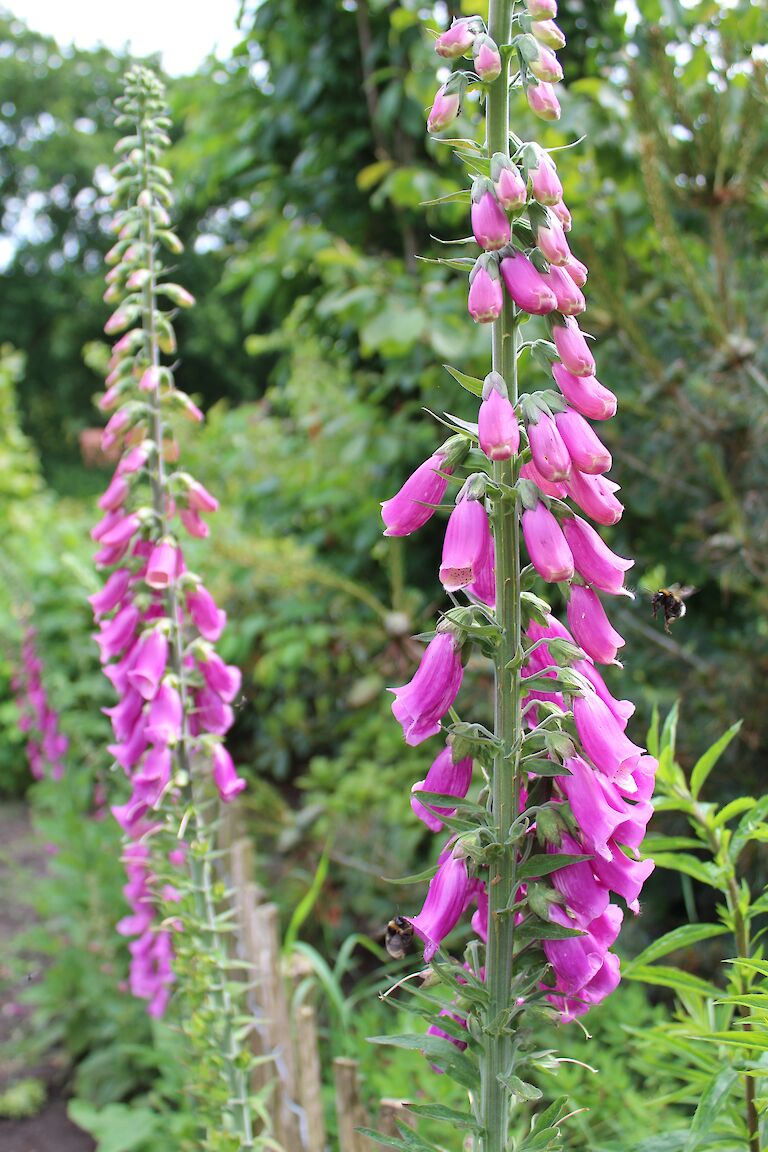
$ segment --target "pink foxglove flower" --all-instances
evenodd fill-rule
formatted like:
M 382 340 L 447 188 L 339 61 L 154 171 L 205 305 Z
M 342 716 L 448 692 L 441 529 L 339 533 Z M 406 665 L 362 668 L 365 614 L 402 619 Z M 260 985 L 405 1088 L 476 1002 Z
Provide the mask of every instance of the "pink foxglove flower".
M 533 461 L 527 461 L 521 468 L 520 473 L 521 477 L 532 481 L 543 494 L 558 499 L 566 499 L 568 492 L 565 483 L 548 481 L 540 472 Z
M 567 482 L 568 494 L 584 512 L 599 524 L 609 526 L 618 523 L 623 513 L 623 506 L 614 494 L 620 487 L 604 476 L 588 475 L 574 469 Z
M 518 452 L 520 437 L 519 427 L 514 409 L 508 398 L 502 395 L 495 387 L 491 387 L 480 406 L 478 418 L 478 431 L 480 448 L 490 460 L 502 460 L 510 458 Z
M 182 730 L 182 705 L 178 691 L 168 683 L 163 683 L 158 690 L 149 708 L 145 730 L 146 737 L 151 743 L 165 745 L 178 743 Z
M 555 421 L 558 431 L 564 442 L 574 466 L 581 472 L 591 475 L 599 475 L 609 470 L 612 465 L 611 455 L 599 439 L 585 419 L 579 414 L 569 409 L 565 412 L 555 414 Z
M 577 643 L 589 657 L 599 663 L 609 664 L 616 663 L 618 650 L 626 643 L 619 633 L 611 626 L 600 599 L 591 588 L 572 584 L 567 612 L 569 627 Z
M 222 801 L 229 802 L 237 796 L 246 786 L 246 781 L 237 775 L 233 762 L 228 752 L 221 743 L 216 743 L 213 748 L 213 778 Z
M 522 515 L 522 531 L 531 562 L 536 570 L 543 579 L 549 582 L 558 582 L 570 580 L 574 574 L 574 560 L 560 524 L 554 515 L 540 501 L 533 510 L 527 508 Z
M 584 287 L 588 278 L 588 267 L 572 255 L 565 266 L 565 270 L 568 274 L 579 287 Z
M 536 147 L 538 165 L 530 171 L 533 197 L 538 203 L 548 206 L 553 206 L 562 200 L 563 192 L 562 184 L 558 176 L 555 163 L 544 149 Z
M 550 211 L 547 224 L 540 227 L 536 230 L 536 241 L 537 245 L 549 263 L 555 265 L 566 265 L 571 255 L 569 246 L 562 225 L 557 217 Z
M 501 73 L 501 57 L 498 46 L 488 35 L 482 35 L 476 40 L 474 54 L 474 68 L 479 79 L 486 83 L 493 82 Z
M 479 246 L 486 250 L 496 250 L 505 246 L 510 241 L 510 224 L 505 212 L 493 194 L 486 189 L 482 192 L 477 200 L 473 199 L 471 207 L 471 222 L 474 236 Z
M 558 220 L 566 233 L 571 231 L 573 222 L 570 211 L 565 203 L 562 200 L 550 207 L 553 214 Z
M 526 0 L 526 7 L 530 16 L 534 21 L 555 19 L 557 15 L 557 0 Z
M 473 583 L 492 546 L 492 541 L 488 517 L 482 501 L 464 496 L 455 506 L 449 519 L 445 535 L 439 577 L 446 591 L 456 591 Z
M 561 107 L 553 86 L 549 83 L 540 82 L 535 86 L 528 86 L 526 90 L 526 97 L 531 111 L 542 120 L 549 121 L 559 120 L 561 115 Z
M 574 698 L 573 703 L 574 720 L 580 741 L 587 755 L 596 768 L 608 778 L 626 786 L 643 753 L 643 749 L 629 741 L 619 723 L 603 700 L 593 691 Z
M 431 641 L 412 680 L 401 687 L 389 689 L 395 696 L 392 706 L 393 714 L 400 724 L 407 744 L 415 746 L 439 732 L 442 719 L 451 706 L 461 686 L 463 675 L 460 644 L 452 632 L 439 632 Z
M 543 20 L 535 20 L 531 25 L 531 32 L 540 43 L 555 51 L 564 47 L 566 43 L 566 38 L 557 24 L 551 19 L 545 19 Z
M 186 602 L 195 625 L 200 633 L 205 639 L 213 642 L 219 639 L 226 624 L 226 611 L 218 609 L 212 596 L 201 583 L 194 591 L 187 594 Z
M 427 128 L 430 133 L 435 133 L 452 123 L 459 114 L 461 99 L 458 91 L 447 93 L 443 85 L 436 94 L 427 122 Z
M 563 79 L 563 72 L 562 67 L 554 54 L 550 49 L 540 42 L 538 58 L 529 61 L 528 67 L 534 76 L 541 81 L 549 83 L 556 83 Z
M 167 540 L 163 540 L 153 548 L 148 560 L 144 578 L 149 587 L 162 590 L 169 587 L 176 580 L 178 561 L 178 553 L 174 544 Z
M 555 324 L 553 330 L 553 339 L 562 363 L 567 370 L 577 376 L 594 376 L 595 364 L 585 339 L 575 320 L 570 317 L 566 317 L 563 324 Z
M 416 917 L 408 918 L 418 936 L 425 942 L 424 958 L 427 963 L 433 958 L 443 940 L 455 927 L 464 910 L 470 884 L 465 860 L 449 854 L 440 865 L 430 884 L 422 910 Z
M 430 804 L 428 808 L 419 800 L 418 795 L 420 791 L 465 798 L 471 783 L 472 775 L 472 758 L 466 757 L 455 762 L 451 746 L 447 746 L 438 755 L 429 769 L 425 780 L 415 783 L 412 788 L 411 807 L 420 820 L 433 832 L 438 832 L 444 827 L 440 816 L 452 816 L 456 809 L 435 807 Z
M 435 45 L 435 50 L 438 55 L 446 59 L 455 59 L 467 55 L 471 52 L 476 34 L 473 25 L 473 21 L 466 19 L 455 19 L 450 28 L 438 36 Z
M 528 423 L 527 431 L 533 462 L 539 473 L 547 480 L 554 482 L 567 480 L 571 472 L 571 458 L 567 447 L 560 433 L 555 420 L 546 413 L 540 413 L 537 421 Z
M 470 278 L 470 284 L 468 300 L 468 310 L 473 320 L 479 323 L 487 323 L 495 321 L 500 316 L 503 305 L 503 294 L 501 282 L 497 277 L 492 277 L 485 267 L 476 267 L 473 274 Z
M 598 382 L 593 375 L 583 376 L 573 375 L 562 363 L 553 363 L 552 368 L 553 376 L 561 392 L 572 408 L 590 419 L 602 420 L 611 418 L 616 413 L 617 401 L 615 394 Z
M 565 899 L 566 904 L 578 916 L 588 922 L 602 915 L 608 907 L 609 901 L 608 886 L 600 882 L 595 876 L 592 861 L 585 861 L 565 866 L 552 873 L 553 885 Z M 575 855 L 590 854 L 585 852 L 582 845 L 566 833 L 562 835 L 560 847 L 550 846 L 549 851 Z
M 612 844 L 612 858 L 608 860 L 597 857 L 594 862 L 594 870 L 598 880 L 608 889 L 622 897 L 635 914 L 639 913 L 639 895 L 646 880 L 653 871 L 655 866 L 653 860 L 637 861 L 625 855 L 617 844 Z
M 558 311 L 568 316 L 580 314 L 586 307 L 586 303 L 583 293 L 568 275 L 564 269 L 555 264 L 551 264 L 548 273 L 542 274 L 545 281 L 555 295 Z
M 613 854 L 609 844 L 624 820 L 629 816 L 629 806 L 625 803 L 619 808 L 611 804 L 602 785 L 602 778 L 578 755 L 567 759 L 564 764 L 570 775 L 556 778 L 560 791 L 568 801 L 577 823 L 586 851 L 609 860 Z
M 144 636 L 137 646 L 137 651 L 127 675 L 128 682 L 145 701 L 154 699 L 166 670 L 168 655 L 168 642 L 165 633 L 154 630 Z
M 385 536 L 403 536 L 408 535 L 420 528 L 430 519 L 434 512 L 434 508 L 442 502 L 452 469 L 446 466 L 444 453 L 436 452 L 413 473 L 395 496 L 382 503 L 382 517 L 386 526 Z
M 199 664 L 200 670 L 209 689 L 217 694 L 227 703 L 231 703 L 240 691 L 242 680 L 242 675 L 238 667 L 226 664 L 215 652 L 211 651 Z
M 625 572 L 634 565 L 634 561 L 620 557 L 611 551 L 596 531 L 580 517 L 576 516 L 566 520 L 563 530 L 573 555 L 576 570 L 586 582 L 592 584 L 598 589 L 614 595 L 625 594 L 623 585 Z
M 520 251 L 504 257 L 501 262 L 501 273 L 509 295 L 520 308 L 530 314 L 545 315 L 555 309 L 557 302 L 554 293 L 528 258 Z
M 513 166 L 501 168 L 494 188 L 498 202 L 507 211 L 517 211 L 525 205 L 527 198 L 527 190 L 526 185 L 518 169 Z

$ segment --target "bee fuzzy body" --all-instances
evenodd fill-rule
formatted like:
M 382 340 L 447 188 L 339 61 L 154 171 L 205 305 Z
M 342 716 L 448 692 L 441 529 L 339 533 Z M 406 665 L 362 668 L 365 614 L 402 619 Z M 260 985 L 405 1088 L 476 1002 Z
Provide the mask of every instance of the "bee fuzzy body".
M 663 588 L 654 593 L 651 599 L 651 606 L 654 620 L 660 610 L 663 614 L 665 632 L 670 633 L 670 623 L 685 616 L 686 610 L 685 599 L 696 590 L 692 587 L 682 587 L 676 583 L 667 588 Z
M 413 943 L 414 929 L 407 919 L 401 916 L 396 916 L 388 924 L 385 931 L 385 947 L 389 955 L 394 959 L 403 959 L 409 951 Z

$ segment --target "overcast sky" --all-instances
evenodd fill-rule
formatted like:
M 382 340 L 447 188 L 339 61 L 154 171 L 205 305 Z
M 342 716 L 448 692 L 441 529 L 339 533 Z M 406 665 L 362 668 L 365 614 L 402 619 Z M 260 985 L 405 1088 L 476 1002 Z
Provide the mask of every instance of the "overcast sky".
M 72 43 L 83 49 L 94 47 L 100 42 L 115 50 L 129 44 L 132 51 L 139 56 L 160 51 L 164 70 L 174 75 L 192 73 L 201 61 L 213 51 L 224 58 L 239 39 L 235 23 L 239 5 L 238 0 L 104 0 L 5 0 L 0 9 L 20 17 L 33 29 L 52 36 L 62 45 Z

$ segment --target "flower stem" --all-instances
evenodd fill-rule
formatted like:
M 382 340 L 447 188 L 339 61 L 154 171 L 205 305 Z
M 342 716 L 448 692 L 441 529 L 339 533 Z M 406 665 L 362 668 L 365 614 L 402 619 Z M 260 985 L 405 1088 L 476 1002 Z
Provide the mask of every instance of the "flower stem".
M 512 1071 L 513 1046 L 505 1015 L 510 1005 L 514 927 L 514 916 L 509 913 L 516 888 L 516 853 L 508 841 L 509 829 L 520 807 L 520 672 L 515 660 L 521 641 L 519 523 L 514 498 L 506 492 L 514 482 L 514 464 L 509 460 L 494 463 L 494 479 L 503 491 L 491 507 L 496 553 L 496 616 L 501 632 L 495 670 L 495 734 L 500 746 L 494 762 L 491 796 L 491 812 L 497 852 L 490 866 L 488 939 L 486 953 L 486 985 L 489 997 L 484 1053 L 481 1069 L 482 1152 L 507 1152 L 509 1124 L 509 1091 L 501 1079 Z M 517 402 L 517 325 L 514 306 L 507 296 L 502 314 L 493 327 L 492 368 L 504 377 L 513 404 Z M 487 100 L 487 143 L 489 155 L 499 152 L 509 155 L 509 67 L 504 53 L 501 75 L 489 88 Z M 489 12 L 489 35 L 500 47 L 510 42 L 512 0 L 491 0 Z

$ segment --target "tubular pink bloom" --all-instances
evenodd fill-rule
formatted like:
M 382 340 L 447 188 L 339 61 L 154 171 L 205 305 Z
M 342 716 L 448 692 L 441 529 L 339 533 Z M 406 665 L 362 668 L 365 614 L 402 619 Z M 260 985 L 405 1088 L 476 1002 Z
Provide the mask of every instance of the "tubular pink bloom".
M 172 756 L 169 747 L 160 745 L 160 746 L 150 748 L 142 763 L 140 770 L 134 777 L 134 782 L 139 781 L 145 783 L 151 783 L 155 785 L 158 791 L 162 791 L 170 782 L 172 766 Z
M 429 769 L 425 780 L 417 782 L 412 788 L 411 807 L 420 820 L 433 832 L 439 832 L 443 827 L 443 822 L 438 818 L 438 814 L 450 816 L 455 813 L 455 809 L 432 807 L 427 808 L 418 799 L 419 790 L 462 798 L 466 797 L 472 778 L 472 758 L 464 758 L 455 763 L 451 747 L 447 746 L 438 755 Z
M 386 526 L 385 536 L 405 536 L 422 527 L 433 515 L 435 506 L 442 502 L 452 469 L 445 466 L 445 456 L 438 451 L 422 464 L 409 478 L 395 496 L 382 503 L 382 517 Z
M 588 278 L 588 267 L 575 257 L 572 254 L 568 262 L 565 266 L 565 270 L 568 274 L 579 287 L 583 287 L 586 283 Z
M 551 19 L 537 20 L 531 24 L 531 32 L 539 42 L 554 50 L 558 50 L 564 47 L 566 43 L 566 38 L 557 24 Z
M 598 523 L 605 526 L 611 526 L 619 521 L 623 513 L 623 506 L 614 494 L 620 487 L 603 476 L 585 475 L 575 469 L 568 480 L 568 494 L 585 513 Z
M 112 620 L 101 623 L 99 632 L 95 638 L 101 652 L 101 660 L 103 664 L 127 647 L 134 639 L 140 618 L 139 610 L 133 604 L 128 604 L 120 610 Z
M 561 107 L 553 86 L 545 82 L 540 82 L 535 86 L 528 86 L 526 90 L 526 97 L 531 111 L 542 120 L 549 121 L 559 120 L 561 113 Z
M 102 710 L 110 719 L 115 736 L 118 741 L 123 741 L 129 738 L 136 727 L 144 705 L 144 698 L 135 689 L 128 689 L 118 704 L 111 708 L 107 708 Z
M 495 563 L 495 548 L 493 538 L 491 534 L 487 547 L 481 554 L 476 566 L 475 577 L 471 584 L 467 585 L 465 591 L 491 607 L 495 608 L 496 594 Z
M 495 321 L 501 313 L 503 305 L 503 292 L 500 280 L 492 277 L 485 268 L 479 267 L 470 283 L 468 299 L 468 311 L 475 322 L 486 323 Z
M 139 720 L 133 731 L 127 739 L 116 744 L 108 744 L 108 751 L 127 773 L 137 764 L 148 747 L 148 743 L 143 725 Z
M 117 472 L 121 474 L 129 474 L 138 471 L 144 467 L 148 458 L 148 451 L 142 446 L 136 446 L 128 451 L 121 459 L 117 467 Z
M 612 465 L 611 455 L 596 435 L 591 427 L 581 415 L 571 410 L 554 415 L 557 428 L 565 444 L 574 466 L 581 472 L 590 475 L 599 475 L 609 470 Z
M 604 952 L 586 930 L 583 935 L 560 940 L 542 940 L 542 946 L 548 961 L 556 975 L 558 988 L 567 993 L 574 994 L 587 984 L 598 971 L 603 961 Z M 555 923 L 565 928 L 581 929 L 582 925 L 571 919 L 559 905 L 550 905 L 549 918 Z
M 605 859 L 610 859 L 612 853 L 609 842 L 629 814 L 629 805 L 623 805 L 623 812 L 611 805 L 602 786 L 603 781 L 581 757 L 573 756 L 565 761 L 564 766 L 572 775 L 557 778 L 558 787 L 568 801 L 579 828 L 582 839 L 588 850 Z
M 553 206 L 562 200 L 563 192 L 562 184 L 558 176 L 555 163 L 544 149 L 537 147 L 538 166 L 530 171 L 533 198 L 539 203 L 546 206 Z
M 566 484 L 558 482 L 552 482 L 543 477 L 532 460 L 521 466 L 520 476 L 529 480 L 536 484 L 540 491 L 546 495 L 554 498 L 563 499 L 568 495 Z
M 234 721 L 234 714 L 232 708 L 223 702 L 220 696 L 206 686 L 195 694 L 195 719 L 199 730 L 223 736 L 231 727 Z
M 608 906 L 609 902 L 608 886 L 596 879 L 593 870 L 594 861 L 584 861 L 561 868 L 551 874 L 554 886 L 564 897 L 567 905 L 576 915 L 588 922 L 603 914 Z M 549 854 L 560 853 L 572 855 L 589 854 L 582 846 L 568 834 L 564 834 L 559 847 L 549 846 L 548 850 Z
M 149 587 L 162 590 L 167 588 L 176 580 L 179 554 L 175 544 L 169 540 L 164 540 L 153 548 L 148 561 L 144 579 Z
M 552 263 L 548 273 L 542 274 L 544 280 L 554 293 L 557 304 L 557 310 L 566 315 L 578 315 L 586 309 L 586 303 L 583 293 L 567 274 L 564 269 Z
M 102 433 L 101 445 L 103 450 L 106 451 L 115 444 L 118 438 L 128 426 L 130 419 L 127 409 L 121 408 L 113 414 Z
M 102 518 L 93 528 L 90 534 L 92 540 L 98 542 L 114 527 L 122 523 L 124 518 L 124 514 L 116 510 L 108 510 Z
M 127 675 L 128 681 L 144 700 L 154 699 L 166 669 L 168 654 L 168 640 L 163 632 L 153 630 L 141 639 L 131 668 Z
M 531 562 L 541 577 L 552 583 L 570 580 L 574 574 L 574 561 L 559 522 L 543 503 L 538 503 L 534 510 L 526 509 L 522 517 L 522 531 Z
M 473 30 L 469 21 L 462 19 L 455 19 L 450 28 L 437 37 L 435 44 L 435 50 L 438 55 L 446 59 L 453 59 L 468 55 L 472 48 L 476 34 Z
M 545 413 L 541 413 L 538 422 L 527 424 L 528 438 L 534 464 L 543 477 L 552 482 L 565 481 L 571 473 L 571 460 L 568 449 L 561 435 L 556 421 Z
M 153 365 L 146 369 L 142 375 L 138 385 L 139 389 L 146 392 L 154 392 L 160 385 L 162 374 L 160 368 Z
M 520 438 L 519 428 L 513 405 L 508 398 L 502 396 L 496 388 L 491 388 L 487 397 L 481 402 L 478 418 L 478 431 L 480 448 L 490 460 L 502 460 L 510 458 L 518 451 Z
M 572 707 L 577 732 L 584 750 L 596 769 L 612 780 L 626 781 L 639 762 L 644 750 L 630 741 L 625 735 L 619 723 L 608 707 L 595 692 L 589 692 L 584 695 L 574 697 Z
M 592 584 L 601 591 L 616 595 L 624 593 L 623 583 L 625 572 L 634 565 L 634 561 L 623 558 L 612 552 L 593 528 L 580 517 L 574 516 L 566 521 L 563 531 L 573 554 L 576 569 L 586 582 Z
M 140 521 L 137 515 L 130 514 L 124 516 L 120 516 L 115 524 L 100 535 L 99 541 L 105 548 L 120 548 L 128 544 L 140 527 Z
M 441 864 L 430 882 L 427 895 L 421 911 L 416 917 L 407 918 L 420 938 L 425 942 L 424 959 L 427 963 L 433 958 L 443 940 L 455 927 L 464 910 L 469 884 L 466 861 L 449 854 Z
M 618 700 L 610 692 L 602 676 L 591 661 L 584 660 L 574 662 L 573 668 L 587 679 L 594 689 L 598 696 L 610 711 L 623 731 L 625 730 L 629 720 L 635 712 L 635 705 L 630 700 Z
M 473 201 L 471 205 L 471 221 L 473 233 L 477 243 L 485 250 L 496 250 L 505 246 L 510 241 L 510 224 L 505 212 L 491 192 L 486 190 L 477 201 Z
M 94 615 L 97 620 L 113 610 L 123 599 L 129 587 L 131 572 L 127 569 L 117 569 L 110 575 L 101 591 L 89 597 L 88 601 L 91 605 Z
M 475 580 L 482 560 L 486 557 L 490 547 L 491 535 L 487 514 L 482 501 L 463 497 L 454 508 L 450 515 L 445 534 L 439 578 L 446 591 L 456 591 L 467 586 Z
M 607 951 L 601 966 L 589 982 L 579 990 L 577 995 L 571 997 L 554 994 L 547 995 L 546 999 L 560 1011 L 563 1023 L 567 1023 L 578 1017 L 583 1015 L 613 992 L 620 982 L 620 958 L 613 953 Z
M 247 784 L 246 780 L 238 776 L 231 757 L 223 745 L 217 742 L 214 746 L 212 751 L 213 767 L 213 778 L 221 799 L 225 803 L 230 801 L 246 788 Z
M 240 691 L 242 679 L 240 669 L 233 665 L 227 665 L 215 652 L 211 652 L 206 659 L 199 662 L 199 666 L 206 683 L 210 690 L 216 693 L 227 703 L 231 703 Z
M 567 610 L 568 623 L 575 640 L 591 659 L 603 664 L 617 663 L 617 650 L 625 645 L 623 637 L 611 626 L 599 597 L 592 589 L 573 583 Z
M 474 68 L 477 75 L 482 81 L 488 83 L 494 81 L 501 73 L 501 57 L 498 47 L 486 36 L 480 46 L 474 58 Z
M 633 781 L 635 786 L 631 793 L 633 800 L 644 801 L 650 800 L 653 794 L 655 783 L 655 777 L 658 767 L 658 762 L 652 755 L 644 755 L 633 773 Z
M 187 594 L 186 602 L 194 623 L 203 638 L 212 642 L 218 640 L 225 626 L 227 617 L 225 611 L 218 609 L 213 598 L 204 585 L 200 584 L 194 591 Z
M 639 913 L 639 895 L 646 880 L 653 871 L 655 866 L 653 860 L 636 861 L 626 856 L 617 845 L 612 845 L 613 855 L 611 860 L 597 858 L 594 862 L 594 870 L 600 882 L 625 900 L 628 906 L 635 914 Z
M 501 271 L 508 293 L 518 307 L 530 314 L 545 315 L 556 308 L 557 302 L 554 293 L 528 258 L 522 252 L 515 252 L 511 255 L 504 257 L 501 262 Z
M 121 507 L 124 502 L 129 491 L 129 484 L 122 475 L 116 473 L 113 477 L 108 487 L 98 501 L 98 507 L 104 510 L 113 511 Z
M 446 94 L 444 85 L 437 91 L 427 122 L 427 130 L 431 133 L 439 131 L 454 121 L 458 115 L 460 108 L 460 95 L 458 91 Z
M 208 525 L 194 509 L 182 508 L 179 512 L 180 518 L 185 528 L 190 535 L 194 537 L 203 539 L 208 537 L 210 531 Z
M 557 4 L 556 0 L 527 0 L 526 6 L 529 14 L 534 21 L 553 19 L 557 17 Z
M 436 1025 L 430 1025 L 427 1030 L 427 1035 L 445 1039 L 455 1046 L 460 1051 L 464 1051 L 467 1047 L 467 1042 L 459 1039 L 453 1035 L 441 1029 Z M 451 1019 L 465 1029 L 467 1028 L 467 1022 L 465 1017 L 461 1016 L 447 1008 L 442 1008 L 439 1013 L 439 1016 Z M 432 1069 L 440 1075 L 444 1071 L 436 1065 L 431 1064 Z
M 615 394 L 598 382 L 594 376 L 577 376 L 568 371 L 562 363 L 553 363 L 552 368 L 553 376 L 561 392 L 572 408 L 591 419 L 602 420 L 611 418 L 616 413 L 617 401 Z
M 563 79 L 563 70 L 557 58 L 551 50 L 540 41 L 539 46 L 539 55 L 537 59 L 529 61 L 528 67 L 532 73 L 538 80 L 549 83 L 556 83 Z
M 517 167 L 507 168 L 502 166 L 498 180 L 494 187 L 499 204 L 508 211 L 516 211 L 525 205 L 527 198 L 527 192 L 526 185 Z
M 562 225 L 557 217 L 550 211 L 547 225 L 537 228 L 536 235 L 536 244 L 550 264 L 558 265 L 566 265 L 571 255 L 569 246 Z
M 395 695 L 392 707 L 393 714 L 401 725 L 406 742 L 409 746 L 415 746 L 439 732 L 442 718 L 452 705 L 461 686 L 463 675 L 460 644 L 451 632 L 438 632 L 426 649 L 418 669 L 410 682 L 402 687 L 387 689 Z
M 570 317 L 566 317 L 563 325 L 557 323 L 553 328 L 553 339 L 562 363 L 567 370 L 577 376 L 594 376 L 595 368 L 595 362 L 590 352 L 586 341 L 576 321 Z
M 201 513 L 209 513 L 217 511 L 219 507 L 219 501 L 198 481 L 194 480 L 188 487 L 186 495 L 189 508 Z
M 150 706 L 145 729 L 146 738 L 153 744 L 167 745 L 176 743 L 181 737 L 183 716 L 181 700 L 178 691 L 167 683 L 162 683 L 159 688 Z
M 562 200 L 552 206 L 551 211 L 560 223 L 563 229 L 566 233 L 572 230 L 572 217 L 570 211 Z

